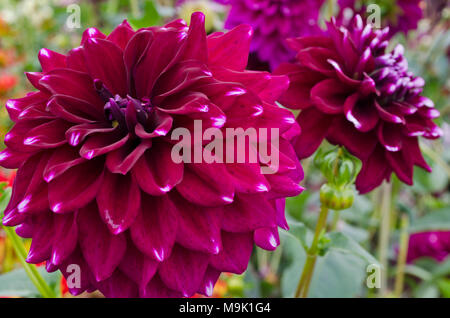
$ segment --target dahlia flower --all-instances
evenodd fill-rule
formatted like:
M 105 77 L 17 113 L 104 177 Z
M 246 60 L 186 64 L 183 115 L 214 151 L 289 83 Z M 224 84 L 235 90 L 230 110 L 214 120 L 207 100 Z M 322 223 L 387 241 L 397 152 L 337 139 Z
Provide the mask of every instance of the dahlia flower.
M 415 233 L 410 236 L 408 248 L 407 261 L 410 262 L 422 257 L 430 257 L 440 262 L 445 260 L 450 253 L 450 231 L 435 231 L 433 232 L 425 232 Z
M 7 168 L 19 168 L 3 223 L 8 226 L 17 226 L 17 234 L 33 239 L 27 261 L 33 263 L 46 262 L 47 271 L 60 270 L 67 279 L 72 294 L 99 289 L 106 297 L 170 297 L 191 296 L 197 292 L 210 296 L 220 272 L 242 273 L 246 269 L 254 244 L 271 251 L 279 245 L 278 227 L 287 228 L 284 212 L 284 198 L 301 192 L 302 171 L 288 140 L 299 129 L 291 113 L 274 105 L 274 101 L 288 85 L 287 77 L 245 71 L 251 32 L 248 26 L 240 26 L 226 33 L 205 34 L 203 13 L 193 13 L 189 29 L 184 21 L 176 20 L 162 27 L 143 28 L 135 32 L 125 20 L 107 36 L 92 27 L 83 33 L 81 45 L 64 55 L 45 49 L 38 53 L 43 72 L 26 74 L 37 91 L 7 102 L 8 113 L 15 124 L 5 139 L 7 149 L 0 154 L 0 164 Z M 269 138 L 260 142 L 270 143 L 272 151 L 279 151 L 279 167 L 276 173 L 263 175 L 260 168 L 270 163 L 261 160 L 256 163 L 175 163 L 171 155 L 172 145 L 171 133 L 178 127 L 193 131 L 193 121 L 201 120 L 204 130 L 213 127 L 220 129 L 237 127 L 278 128 L 281 135 L 277 149 Z M 78 266 L 81 277 L 78 287 L 72 275 L 77 270 L 74 264 Z
M 339 27 L 334 20 L 327 24 L 328 29 L 326 34 L 319 36 L 308 36 L 289 40 L 290 44 L 297 52 L 296 63 L 283 63 L 274 74 L 287 74 L 290 79 L 290 87 L 280 100 L 285 106 L 302 110 L 297 119 L 302 129 L 302 134 L 293 140 L 299 158 L 308 157 L 318 148 L 324 138 L 333 144 L 344 146 L 364 163 L 356 181 L 356 186 L 361 193 L 365 193 L 377 187 L 385 179 L 389 180 L 392 171 L 404 182 L 411 185 L 414 165 L 431 170 L 422 156 L 418 142 L 419 136 L 431 139 L 440 137 L 443 131 L 431 120 L 439 115 L 431 100 L 420 95 L 425 81 L 408 71 L 408 64 L 403 55 L 403 48 L 400 44 L 390 52 L 386 52 L 388 29 L 374 30 L 368 25 L 364 26 L 360 16 L 356 16 L 349 28 Z
M 381 6 L 382 20 L 383 26 L 389 26 L 389 34 L 391 36 L 399 32 L 408 33 L 408 31 L 417 29 L 418 23 L 423 17 L 423 8 L 425 4 L 425 1 L 419 0 L 390 0 L 376 3 Z M 349 19 L 346 14 L 349 9 L 354 13 L 366 16 L 373 12 L 367 12 L 368 5 L 375 3 L 373 1 L 361 0 L 338 0 L 338 4 L 341 10 L 338 19 L 343 19 L 344 25 Z
M 251 45 L 250 51 L 255 53 L 261 62 L 267 62 L 272 70 L 280 63 L 288 61 L 294 58 L 295 54 L 288 46 L 285 40 L 288 38 L 304 35 L 314 34 L 321 31 L 317 24 L 319 16 L 319 12 L 324 0 L 221 0 L 220 2 L 230 4 L 231 8 L 225 23 L 225 28 L 230 29 L 240 24 L 245 23 L 251 25 L 254 30 L 254 36 Z

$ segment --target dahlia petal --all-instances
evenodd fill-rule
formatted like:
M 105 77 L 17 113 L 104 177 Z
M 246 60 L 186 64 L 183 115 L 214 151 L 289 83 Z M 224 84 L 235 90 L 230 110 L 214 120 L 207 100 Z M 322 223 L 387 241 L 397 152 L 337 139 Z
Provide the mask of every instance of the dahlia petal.
M 98 284 L 98 288 L 106 297 L 113 298 L 134 298 L 138 297 L 139 293 L 138 289 L 136 284 L 132 281 L 120 271 L 116 270 L 110 277 L 103 281 Z
M 221 250 L 220 231 L 221 216 L 219 212 L 213 209 L 204 208 L 202 209 L 187 202 L 182 198 L 172 194 L 171 199 L 174 203 L 178 212 L 178 223 L 176 238 L 176 242 L 182 246 L 188 249 L 211 254 L 217 254 Z
M 385 109 L 386 108 L 381 107 L 378 102 L 374 101 L 376 102 L 374 103 L 377 109 L 378 113 L 382 119 L 388 122 L 400 124 L 400 123 L 405 124 L 405 118 L 397 115 L 389 111 L 390 109 L 389 107 Z
M 152 118 L 153 123 L 155 127 L 152 132 L 147 132 L 145 127 L 139 123 L 135 127 L 135 132 L 137 136 L 143 139 L 154 138 L 167 135 L 170 130 L 171 130 L 173 122 L 173 118 L 158 109 L 154 113 L 154 118 Z
M 282 63 L 274 72 L 274 74 L 284 74 L 288 75 L 290 83 L 286 92 L 281 96 L 279 100 L 283 105 L 292 109 L 304 109 L 313 105 L 310 95 L 311 95 L 311 89 L 319 82 L 325 78 L 321 73 L 312 71 L 304 67 L 298 65 L 286 63 Z
M 183 38 L 183 32 L 173 29 L 165 29 L 164 31 L 160 31 L 155 34 L 153 41 L 147 43 L 148 45 L 139 61 L 136 65 L 133 73 L 136 90 L 136 97 L 140 98 L 152 95 L 152 90 L 157 79 L 163 72 L 165 70 L 176 62 L 175 58 L 179 50 L 179 43 Z M 158 63 L 153 62 L 158 59 Z M 129 49 L 129 45 L 126 49 L 126 51 Z
M 58 117 L 66 120 L 70 122 L 82 124 L 102 120 L 104 117 L 104 112 L 100 108 L 92 107 L 92 105 L 83 100 L 75 98 L 70 96 L 64 95 L 53 95 L 47 104 L 45 108 L 54 115 Z
M 81 41 L 81 45 L 85 45 L 88 40 L 91 39 L 105 39 L 106 37 L 103 33 L 96 28 L 94 27 L 92 27 L 87 29 L 83 32 Z
M 103 221 L 108 227 L 112 234 L 116 235 L 121 233 L 128 229 L 135 220 L 140 206 L 140 189 L 131 175 L 127 175 L 113 174 L 107 171 L 105 171 L 102 184 L 96 197 L 100 215 Z
M 13 122 L 17 122 L 19 116 L 25 108 L 31 107 L 33 105 L 37 105 L 45 103 L 47 99 L 46 94 L 41 92 L 33 92 L 22 98 L 16 99 L 10 99 L 6 101 L 5 107 L 8 112 L 8 114 Z
M 176 236 L 178 215 L 175 207 L 167 196 L 157 197 L 153 197 L 146 195 L 142 195 L 141 200 L 141 210 L 138 214 L 135 221 L 131 226 L 130 231 L 133 242 L 140 251 L 158 262 L 162 262 L 170 256 L 171 252 Z
M 222 238 L 223 250 L 217 255 L 211 256 L 210 264 L 216 269 L 223 272 L 229 272 L 237 274 L 242 274 L 247 267 L 253 248 L 253 237 L 252 233 L 230 233 L 223 231 L 222 234 Z
M 87 123 L 73 126 L 66 131 L 66 138 L 70 145 L 74 147 L 80 144 L 88 136 L 95 133 L 109 133 L 115 130 L 115 129 L 106 123 L 99 122 L 101 123 Z
M 240 25 L 226 33 L 220 33 L 208 36 L 208 64 L 214 66 L 223 66 L 232 70 L 243 71 L 247 65 L 248 55 L 251 38 L 253 32 L 250 26 L 246 25 Z
M 348 96 L 349 89 L 347 85 L 341 83 L 341 82 L 334 79 L 328 79 L 320 82 L 313 87 L 311 91 L 311 97 L 318 109 L 327 114 L 337 114 L 343 112 L 344 105 L 346 101 L 346 97 Z
M 402 126 L 394 124 L 386 123 L 386 122 L 380 124 L 377 131 L 379 140 L 380 140 L 381 144 L 385 147 L 387 151 L 394 152 L 398 151 L 402 149 L 403 134 L 402 133 Z
M 39 90 L 44 92 L 48 92 L 46 88 L 39 83 L 39 82 L 44 76 L 44 74 L 43 73 L 35 72 L 25 72 L 25 74 L 28 80 L 31 84 L 34 87 Z
M 133 149 L 130 140 L 128 146 L 127 144 L 122 147 L 115 150 L 107 154 L 106 167 L 113 173 L 127 174 L 130 171 L 145 152 L 152 144 L 151 140 L 145 140 L 140 142 L 140 144 Z
M 366 158 L 371 155 L 375 148 L 378 142 L 378 140 L 375 133 L 372 132 L 364 133 L 354 129 L 354 125 L 343 117 L 335 118 L 333 122 L 330 126 L 327 136 L 327 140 L 334 144 L 341 145 L 345 146 L 347 150 L 359 158 Z
M 69 69 L 56 69 L 47 73 L 39 82 L 43 86 L 49 90 L 53 94 L 67 95 L 84 101 L 94 107 L 98 107 L 103 110 L 104 103 L 94 89 L 94 84 L 92 78 L 87 74 Z
M 148 31 L 142 31 L 135 33 L 128 43 L 124 51 L 124 62 L 126 70 L 127 77 L 128 89 L 133 97 L 135 94 L 134 84 L 135 82 L 135 69 L 136 65 L 141 59 L 144 54 L 147 50 L 148 45 L 153 41 L 154 36 L 152 32 Z
M 373 129 L 377 124 L 379 119 L 376 108 L 372 106 L 372 103 L 367 104 L 360 100 L 357 92 L 347 98 L 344 105 L 344 110 L 346 117 L 349 121 L 353 123 L 356 129 L 362 132 L 367 132 Z
M 271 227 L 276 226 L 276 211 L 270 203 L 264 196 L 263 194 L 249 194 L 245 195 L 241 195 L 237 196 L 232 204 L 223 207 L 223 211 L 224 217 L 222 221 L 222 229 L 228 232 L 248 232 L 263 227 Z
M 411 157 L 407 157 L 403 151 L 391 152 L 389 151 L 385 153 L 386 159 L 400 180 L 409 185 L 413 184 L 412 176 L 413 178 L 413 161 Z
M 213 294 L 214 287 L 216 283 L 220 276 L 221 272 L 209 266 L 206 271 L 204 277 L 204 279 L 200 287 L 197 291 L 199 293 L 204 295 L 210 298 Z
M 111 41 L 91 38 L 85 42 L 83 52 L 85 56 L 86 65 L 90 75 L 95 79 L 100 79 L 109 90 L 114 93 L 124 97 L 127 93 L 125 66 L 123 62 L 123 53 L 121 49 Z
M 108 35 L 106 39 L 114 43 L 123 50 L 125 50 L 125 48 L 135 33 L 133 29 L 125 19 L 121 24 L 120 24 Z
M 313 154 L 320 145 L 322 141 L 326 136 L 333 118 L 333 117 L 325 114 L 313 108 L 309 108 L 302 111 L 297 119 L 298 122 L 302 128 L 302 132 L 300 136 L 294 138 L 293 141 L 294 147 L 299 158 L 306 158 Z M 322 124 L 317 125 L 318 121 Z
M 405 156 L 408 157 L 412 158 L 414 164 L 417 165 L 427 171 L 430 172 L 433 170 L 431 168 L 425 160 L 422 154 L 419 146 L 418 139 L 413 137 L 414 138 L 404 138 L 403 140 L 403 144 L 402 149 L 404 153 Z
M 186 199 L 191 202 L 203 206 L 218 206 L 227 204 L 233 201 L 234 193 L 234 188 L 232 183 L 223 164 L 216 163 L 206 164 L 198 164 L 193 163 L 189 164 L 185 164 L 183 179 L 176 187 L 177 191 Z
M 123 130 L 121 130 L 118 125 L 115 129 L 109 132 L 100 134 L 93 134 L 87 138 L 79 152 L 82 157 L 90 160 L 91 159 L 96 157 L 113 151 L 122 147 L 130 138 L 130 134 L 124 134 Z
M 65 137 L 65 133 L 69 126 L 69 123 L 63 120 L 59 119 L 53 120 L 38 126 L 28 131 L 25 135 L 23 140 L 23 144 L 35 147 L 44 148 L 53 148 L 64 145 L 67 142 Z
M 288 87 L 289 85 L 289 81 L 288 77 L 280 75 L 276 76 L 266 72 L 249 71 L 243 72 L 222 68 L 212 68 L 214 77 L 224 81 L 241 83 L 242 85 L 256 94 L 265 102 L 273 104 Z
M 87 68 L 82 46 L 80 46 L 69 51 L 67 55 L 66 62 L 68 68 L 77 71 L 85 73 L 89 73 Z
M 242 193 L 249 193 L 268 192 L 270 189 L 270 185 L 266 178 L 261 173 L 261 168 L 258 163 L 253 164 L 249 163 L 245 164 L 235 164 L 227 164 L 226 168 L 228 172 L 232 179 L 235 188 L 237 192 Z
M 296 51 L 301 51 L 299 50 L 304 49 L 313 46 L 321 47 L 331 49 L 333 48 L 333 42 L 328 38 L 322 36 L 312 35 L 308 35 L 297 38 L 290 38 L 286 40 L 290 47 Z
M 333 76 L 335 73 L 335 69 L 327 62 L 330 60 L 339 61 L 340 59 L 335 52 L 329 49 L 318 47 L 311 47 L 300 51 L 297 56 L 298 61 L 303 65 L 311 69 L 327 76 Z
M 126 238 L 124 234 L 112 235 L 104 224 L 100 218 L 96 204 L 93 202 L 79 210 L 77 221 L 79 228 L 79 241 L 82 253 L 92 272 L 95 278 L 98 282 L 109 278 L 114 272 L 124 257 L 126 250 Z
M 168 288 L 158 275 L 155 275 L 146 288 L 143 292 L 141 292 L 140 296 L 146 298 L 180 298 L 184 296 L 181 292 Z
M 9 132 L 5 136 L 4 142 L 7 147 L 14 151 L 23 152 L 35 152 L 39 150 L 39 147 L 33 146 L 33 143 L 38 141 L 37 137 L 33 139 L 31 135 L 29 139 L 25 139 L 25 135 L 30 133 L 28 132 L 33 129 L 42 125 L 48 124 L 48 119 L 32 119 L 30 120 L 22 120 L 15 124 Z
M 280 245 L 280 241 L 279 237 L 278 230 L 275 226 L 274 228 L 263 228 L 257 229 L 254 233 L 254 240 L 256 245 L 266 250 L 273 251 Z
M 63 263 L 59 268 L 61 272 L 66 279 L 68 284 L 68 288 L 71 294 L 76 296 L 81 294 L 87 290 L 92 288 L 91 282 L 95 280 L 90 269 L 88 265 L 83 257 L 79 248 L 77 248 Z M 78 273 L 80 274 L 78 281 L 71 281 L 76 277 L 75 273 L 77 273 L 77 269 L 79 269 Z M 75 282 L 79 282 L 79 286 L 76 285 Z
M 359 86 L 361 83 L 361 81 L 348 77 L 343 70 L 340 64 L 335 61 L 330 59 L 329 61 L 328 59 L 328 63 L 330 63 L 335 70 L 336 72 L 336 74 L 340 81 L 345 84 L 350 86 L 355 87 Z
M 199 60 L 206 63 L 208 59 L 207 52 L 207 46 L 205 26 L 205 17 L 203 13 L 199 12 L 196 12 L 192 14 L 188 32 L 187 37 L 185 42 L 184 51 L 182 58 L 187 60 L 192 59 Z
M 271 198 L 278 198 L 293 197 L 298 195 L 305 189 L 294 181 L 292 179 L 290 176 L 273 174 L 274 175 L 266 175 L 266 178 L 270 184 L 272 190 L 270 191 L 269 196 Z
M 49 190 L 48 197 L 51 209 L 56 213 L 66 213 L 81 208 L 95 198 L 101 184 L 103 176 L 103 169 L 102 160 L 94 159 L 78 165 L 67 170 L 57 178 L 52 179 L 49 183 Z
M 61 54 L 48 49 L 43 48 L 39 51 L 38 58 L 42 68 L 43 72 L 48 72 L 54 69 L 59 68 L 63 68 L 66 66 L 66 62 L 65 64 L 66 57 L 65 56 Z
M 158 271 L 162 281 L 171 289 L 181 292 L 186 297 L 192 296 L 199 288 L 202 282 L 208 265 L 209 255 L 202 253 L 191 251 L 182 247 L 175 245 L 169 258 L 160 265 L 159 271 Z M 185 277 L 189 277 L 188 281 Z
M 121 262 L 119 266 L 120 271 L 121 271 L 132 280 L 139 286 L 139 290 L 144 290 L 147 285 L 156 273 L 158 266 L 158 262 L 150 258 L 143 254 L 132 244 L 128 244 L 126 253 Z
M 8 148 L 0 152 L 0 165 L 5 168 L 10 169 L 16 169 L 20 167 L 33 153 L 31 152 L 18 152 Z
M 171 159 L 171 148 L 169 144 L 159 143 L 154 145 L 150 150 L 145 152 L 137 162 L 132 170 L 133 175 L 142 190 L 151 195 L 162 195 L 170 191 L 174 187 L 182 181 L 184 167 L 182 163 L 178 164 Z
M 13 223 L 13 219 L 20 219 L 17 214 L 26 213 L 36 213 L 48 210 L 47 187 L 43 181 L 42 176 L 46 161 L 48 160 L 48 154 L 39 153 L 33 156 L 28 159 L 19 170 L 15 178 L 12 190 L 11 198 L 5 210 L 5 216 L 2 222 L 6 225 Z
M 42 262 L 50 258 L 51 253 L 52 249 L 52 245 L 54 238 L 52 228 L 53 230 L 53 219 L 50 213 L 47 213 L 35 218 L 34 222 L 39 225 L 35 227 L 35 229 L 33 232 L 33 237 L 28 255 L 26 261 L 33 264 L 37 264 Z
M 357 178 L 355 183 L 356 187 L 362 195 L 372 190 L 381 184 L 383 180 L 387 178 L 392 171 L 386 161 L 387 161 L 385 154 L 386 152 L 381 146 L 377 146 L 373 153 L 364 160 L 362 160 L 362 168 Z
M 53 221 L 53 239 L 51 259 L 51 263 L 54 265 L 60 265 L 66 259 L 74 252 L 77 245 L 78 239 L 78 226 L 76 220 L 76 214 L 72 213 L 71 214 L 57 215 L 58 214 L 52 215 Z

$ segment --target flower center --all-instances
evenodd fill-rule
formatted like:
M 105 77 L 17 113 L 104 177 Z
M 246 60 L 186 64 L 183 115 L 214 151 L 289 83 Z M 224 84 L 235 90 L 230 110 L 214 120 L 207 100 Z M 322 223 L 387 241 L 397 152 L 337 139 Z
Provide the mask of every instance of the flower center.
M 153 111 L 153 107 L 151 105 L 150 100 L 146 98 L 141 100 L 136 99 L 128 95 L 124 98 L 116 94 L 114 97 L 111 93 L 100 80 L 95 80 L 94 82 L 95 88 L 100 97 L 104 100 L 105 103 L 104 108 L 105 116 L 111 123 L 114 127 L 118 126 L 121 128 L 127 129 L 130 131 L 134 131 L 135 124 L 139 123 L 145 126 L 148 122 L 149 117 Z

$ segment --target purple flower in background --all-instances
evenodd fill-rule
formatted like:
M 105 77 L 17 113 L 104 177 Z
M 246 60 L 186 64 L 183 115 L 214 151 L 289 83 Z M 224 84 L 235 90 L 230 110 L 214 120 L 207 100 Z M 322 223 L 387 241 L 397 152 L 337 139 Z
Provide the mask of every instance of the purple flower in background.
M 418 23 L 423 17 L 425 1 L 421 0 L 395 0 L 379 1 L 357 0 L 338 0 L 338 2 L 340 9 L 338 20 L 342 20 L 343 24 L 347 24 L 351 19 L 354 14 L 359 14 L 365 18 L 373 12 L 367 12 L 367 6 L 371 4 L 375 4 L 379 5 L 381 9 L 382 27 L 389 26 L 389 34 L 391 36 L 399 32 L 408 33 L 408 31 L 417 29 Z
M 440 262 L 445 260 L 450 253 L 450 231 L 433 231 L 431 232 L 425 232 L 415 233 L 410 236 L 408 248 L 407 261 L 410 262 L 422 257 L 430 257 Z
M 325 0 L 219 0 L 219 2 L 230 4 L 231 8 L 225 23 L 225 28 L 230 29 L 242 23 L 249 24 L 254 30 L 254 34 L 250 51 L 256 53 L 259 61 L 268 63 L 272 70 L 282 62 L 290 61 L 295 56 L 295 52 L 290 49 L 284 40 L 289 38 L 318 33 L 321 29 L 317 26 L 320 8 Z
M 290 88 L 279 101 L 288 108 L 302 109 L 297 119 L 302 129 L 302 134 L 292 141 L 300 159 L 312 155 L 325 137 L 331 143 L 344 146 L 363 163 L 362 169 L 357 178 L 356 185 L 360 193 L 365 193 L 380 185 L 384 178 L 388 180 L 393 172 L 405 183 L 411 185 L 413 181 L 413 167 L 416 165 L 430 171 L 430 168 L 422 156 L 418 142 L 419 135 L 432 140 L 442 135 L 442 130 L 431 120 L 440 115 L 431 100 L 421 95 L 425 83 L 422 78 L 414 76 L 408 69 L 408 64 L 403 54 L 403 48 L 400 44 L 390 52 L 385 51 L 388 45 L 388 29 L 375 30 L 369 25 L 364 25 L 360 16 L 356 16 L 348 29 L 333 22 L 328 24 L 328 29 L 326 35 L 302 37 L 290 40 L 290 44 L 297 52 L 297 63 L 283 63 L 274 74 L 287 74 L 290 79 Z
M 176 20 L 162 27 L 143 28 L 135 32 L 125 20 L 108 37 L 93 27 L 83 33 L 81 45 L 64 55 L 45 49 L 38 54 L 43 72 L 27 73 L 28 79 L 37 90 L 7 103 L 8 112 L 15 124 L 5 139 L 7 149 L 0 153 L 0 164 L 7 168 L 18 168 L 11 199 L 5 211 L 4 226 L 15 226 L 19 236 L 33 238 L 27 261 L 31 263 L 46 262 L 47 271 L 60 270 L 66 276 L 74 271 L 67 266 L 79 265 L 81 286 L 68 286 L 73 295 L 98 289 L 108 297 L 171 297 L 192 296 L 195 292 L 210 295 L 221 272 L 242 273 L 247 267 L 254 244 L 272 251 L 279 245 L 278 227 L 288 228 L 284 214 L 285 197 L 300 194 L 303 173 L 288 138 L 299 129 L 291 112 L 274 105 L 275 101 L 288 85 L 287 76 L 273 76 L 266 72 L 245 71 L 252 31 L 248 26 L 240 26 L 226 33 L 216 33 L 206 36 L 203 13 L 193 13 L 189 29 L 184 21 Z M 233 128 L 278 128 L 280 135 L 279 144 L 272 143 L 267 135 L 260 141 L 279 154 L 279 168 L 275 174 L 262 174 L 261 167 L 267 167 L 269 161 L 235 163 L 207 162 L 193 163 L 175 162 L 172 155 L 173 144 L 171 134 L 175 128 L 183 128 L 193 134 L 194 120 L 200 120 L 204 131 L 208 128 L 224 129 Z M 200 144 L 195 139 L 187 144 Z

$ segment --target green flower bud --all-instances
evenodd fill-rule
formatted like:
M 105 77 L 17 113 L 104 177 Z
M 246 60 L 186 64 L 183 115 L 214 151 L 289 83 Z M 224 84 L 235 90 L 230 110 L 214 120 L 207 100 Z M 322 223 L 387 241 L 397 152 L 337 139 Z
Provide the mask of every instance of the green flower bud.
M 329 184 L 331 184 L 339 188 L 346 187 L 353 184 L 361 168 L 361 162 L 356 158 L 352 156 L 343 148 L 335 148 L 326 152 L 319 150 L 315 158 L 315 163 L 326 178 Z
M 341 210 L 346 209 L 352 206 L 354 199 L 355 193 L 353 186 L 337 187 L 334 185 L 328 184 L 324 184 L 320 190 L 320 202 L 326 207 L 330 209 L 337 210 Z

